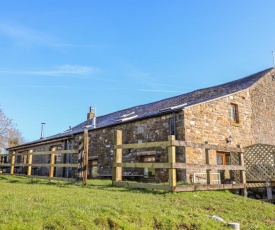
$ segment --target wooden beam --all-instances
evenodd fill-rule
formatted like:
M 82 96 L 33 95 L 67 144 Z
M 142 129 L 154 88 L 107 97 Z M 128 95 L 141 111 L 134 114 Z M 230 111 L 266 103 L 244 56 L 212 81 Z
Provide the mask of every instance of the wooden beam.
M 114 180 L 113 185 L 118 186 L 129 187 L 136 188 L 153 189 L 169 191 L 171 191 L 171 190 L 170 186 L 166 185 L 145 183 L 132 182 L 126 181 L 115 181 Z
M 12 164 L 10 163 L 0 163 L 0 167 L 5 167 L 12 166 Z
M 176 186 L 176 170 L 174 167 L 169 169 L 169 185 L 171 189 L 171 191 L 173 191 L 175 186 Z M 168 163 L 172 164 L 173 166 L 176 161 L 176 155 L 175 146 L 169 146 L 168 149 Z M 167 137 L 170 143 L 171 140 L 171 142 L 175 140 L 175 136 L 173 135 L 171 135 Z
M 88 165 L 88 151 L 89 143 L 88 130 L 84 130 L 84 141 L 83 158 L 83 173 L 82 182 L 82 186 L 85 186 L 87 183 Z
M 122 169 L 121 167 L 117 167 L 113 166 L 113 174 L 112 178 L 113 182 L 116 181 L 122 181 Z M 122 163 L 122 149 L 120 148 L 116 148 L 115 151 L 115 163 Z M 115 143 L 117 146 L 122 145 L 122 132 L 121 130 L 117 130 L 115 134 Z
M 124 167 L 135 168 L 163 168 L 170 169 L 174 168 L 179 169 L 187 169 L 214 170 L 246 170 L 246 168 L 245 166 L 233 165 L 202 165 L 198 164 L 178 163 L 134 163 L 130 163 L 124 162 L 126 163 L 114 163 L 113 166 L 115 167 L 119 167 L 126 168 Z
M 50 161 L 50 165 L 54 165 L 55 163 L 55 156 L 54 152 L 56 149 L 56 147 L 53 147 L 51 148 L 52 152 L 51 150 Z M 50 178 L 53 178 L 54 176 L 54 166 L 50 166 L 49 175 Z
M 35 152 L 19 153 L 21 154 L 17 153 L 16 156 L 32 155 L 49 155 L 53 152 L 49 151 L 43 151 L 41 152 Z M 56 154 L 77 154 L 78 152 L 79 151 L 72 149 L 74 150 L 60 150 L 56 151 L 55 155 Z M 13 154 L 3 154 L 3 156 L 13 156 Z
M 52 164 L 48 163 L 46 164 L 42 163 L 40 164 L 16 164 L 16 167 L 26 166 L 39 167 L 78 167 L 78 164 L 70 164 L 72 163 L 64 164 Z M 1 167 L 1 163 L 0 165 Z
M 245 170 L 240 170 L 240 182 L 244 184 L 246 184 L 246 175 Z M 239 153 L 239 164 L 242 166 L 244 166 L 244 157 L 243 152 L 239 152 L 238 155 Z M 243 196 L 247 197 L 247 189 L 245 188 L 244 187 L 241 191 Z
M 217 190 L 234 189 L 242 189 L 246 187 L 246 184 L 219 184 L 205 185 L 199 184 L 201 185 L 190 185 L 176 186 L 174 190 L 176 192 L 193 191 L 200 191 L 213 190 Z
M 15 160 L 15 152 L 14 150 L 12 156 L 11 160 L 11 164 L 10 173 L 11 175 L 14 174 L 14 170 Z
M 29 155 L 28 158 L 28 168 L 27 175 L 30 176 L 31 176 L 32 164 L 32 155 Z M 33 150 L 29 150 L 29 153 L 32 153 Z
M 78 152 L 78 151 L 73 149 L 71 150 L 59 150 L 55 151 L 55 154 L 77 154 Z M 25 155 L 48 155 L 52 153 L 51 151 L 44 151 L 40 152 L 36 152 L 22 154 Z
M 116 144 L 114 147 L 114 149 L 128 149 L 145 148 L 160 147 L 164 147 L 171 146 L 171 142 L 167 141 L 162 141 L 164 142 L 150 142 L 142 143 L 126 144 Z
M 124 167 L 135 168 L 167 168 L 165 169 L 173 168 L 171 163 L 114 163 L 113 166 L 115 167 L 119 167 L 126 168 Z
M 211 169 L 206 169 L 207 184 L 210 185 L 212 181 L 212 178 Z M 209 166 L 210 164 L 210 156 L 209 149 L 205 149 L 205 155 L 206 165 Z
M 245 166 L 235 165 L 202 165 L 198 164 L 180 163 L 174 163 L 174 168 L 185 169 L 193 169 L 210 170 L 246 170 L 246 168 Z
M 216 145 L 193 142 L 190 142 L 175 140 L 172 141 L 154 142 L 139 143 L 138 145 L 137 143 L 131 144 L 115 145 L 114 148 L 117 149 L 125 149 L 144 148 L 159 147 L 178 146 L 188 147 L 195 148 L 209 149 L 219 151 L 238 152 L 243 152 L 243 149 L 241 148 L 225 146 Z

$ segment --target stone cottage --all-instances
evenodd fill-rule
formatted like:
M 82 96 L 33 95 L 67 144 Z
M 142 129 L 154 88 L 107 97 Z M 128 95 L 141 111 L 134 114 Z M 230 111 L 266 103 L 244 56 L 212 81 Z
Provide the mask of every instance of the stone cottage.
M 91 107 L 84 122 L 61 133 L 8 149 L 10 152 L 22 153 L 31 149 L 35 151 L 48 151 L 52 149 L 70 149 L 75 147 L 79 135 L 83 134 L 84 128 L 89 130 L 89 170 L 88 174 L 90 178 L 106 178 L 111 177 L 114 154 L 114 134 L 116 130 L 123 130 L 123 143 L 138 143 L 167 140 L 168 135 L 175 135 L 177 140 L 214 144 L 235 147 L 239 145 L 244 147 L 259 143 L 275 145 L 274 133 L 275 129 L 275 70 L 271 68 L 246 77 L 220 85 L 195 91 L 166 99 L 118 111 L 105 115 L 97 117 Z M 131 149 L 123 152 L 123 162 L 167 162 L 167 148 L 153 148 L 151 149 Z M 122 172 L 124 177 L 130 179 L 134 178 L 163 181 L 167 181 L 167 171 L 163 169 L 154 169 L 150 168 L 140 169 L 126 169 Z M 176 161 L 197 164 L 205 164 L 205 156 L 202 149 L 180 147 L 176 149 Z M 234 153 L 226 152 L 218 152 L 210 150 L 210 164 L 234 164 Z M 194 172 L 190 170 L 177 170 L 177 180 L 189 182 L 194 180 Z M 55 171 L 55 176 L 71 177 L 72 170 L 65 168 L 60 168 Z M 33 174 L 46 176 L 48 168 L 33 168 Z M 70 155 L 57 156 L 57 162 L 72 163 Z M 21 173 L 25 172 L 23 167 L 19 167 L 17 172 Z M 43 158 L 38 156 L 33 162 L 39 162 Z M 18 157 L 17 162 L 22 162 L 26 159 Z M 49 162 L 46 155 L 44 161 Z

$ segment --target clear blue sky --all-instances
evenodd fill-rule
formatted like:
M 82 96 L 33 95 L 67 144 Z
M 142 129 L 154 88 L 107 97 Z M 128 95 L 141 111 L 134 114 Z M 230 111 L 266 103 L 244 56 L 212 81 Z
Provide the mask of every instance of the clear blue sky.
M 41 122 L 46 122 L 45 135 L 49 136 L 63 131 L 85 120 L 90 106 L 97 106 L 97 116 L 102 115 L 133 106 L 150 102 L 185 93 L 197 89 L 215 85 L 237 79 L 273 66 L 271 51 L 275 49 L 275 0 L 255 1 L 241 1 L 237 0 L 229 1 L 182 0 L 178 1 L 144 0 L 108 0 L 104 1 L 42 0 L 10 0 L 0 2 L 0 105 L 7 116 L 13 119 L 28 142 L 40 138 Z

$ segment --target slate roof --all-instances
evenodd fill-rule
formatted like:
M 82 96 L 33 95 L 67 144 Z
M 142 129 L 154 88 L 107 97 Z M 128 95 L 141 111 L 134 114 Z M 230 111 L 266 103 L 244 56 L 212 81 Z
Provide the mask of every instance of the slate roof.
M 211 100 L 243 90 L 251 86 L 272 69 L 272 68 L 267 69 L 244 78 L 233 81 L 212 87 L 201 89 L 180 95 L 173 97 L 150 103 L 136 106 L 101 116 L 96 118 L 96 128 L 101 128 L 111 126 L 122 123 L 136 120 L 160 115 L 166 113 L 170 113 L 181 110 L 186 107 Z M 86 125 L 88 130 L 92 129 L 92 120 L 87 120 L 64 132 L 46 138 L 31 142 L 21 145 L 22 146 L 37 143 L 43 141 L 69 136 L 73 134 L 79 133 L 84 131 L 84 128 Z M 126 121 L 121 120 L 125 114 Z M 133 118 L 128 120 L 126 119 L 132 117 Z

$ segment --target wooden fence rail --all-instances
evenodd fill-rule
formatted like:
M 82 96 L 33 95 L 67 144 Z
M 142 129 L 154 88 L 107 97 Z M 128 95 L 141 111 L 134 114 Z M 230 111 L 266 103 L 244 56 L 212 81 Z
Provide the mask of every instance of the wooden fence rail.
M 144 143 L 128 144 L 122 144 L 122 130 L 117 130 L 115 138 L 115 161 L 113 164 L 113 171 L 112 180 L 114 185 L 119 186 L 124 186 L 140 188 L 156 189 L 176 192 L 183 191 L 208 190 L 229 189 L 241 189 L 243 195 L 247 197 L 245 169 L 247 168 L 244 166 L 243 153 L 242 148 L 206 144 L 181 141 L 175 140 L 175 135 L 168 136 L 168 141 Z M 168 147 L 168 162 L 159 163 L 122 163 L 122 149 L 145 148 L 152 148 L 155 147 Z M 169 178 L 167 184 L 155 184 L 131 182 L 127 181 L 122 181 L 122 168 L 157 168 L 168 169 Z M 176 169 L 206 170 L 207 178 L 207 184 L 203 185 L 185 185 L 177 186 L 176 177 Z M 206 164 L 201 164 L 180 163 L 176 162 L 176 146 L 198 148 L 205 149 L 205 154 Z M 210 159 L 209 150 L 237 152 L 239 156 L 239 165 L 209 165 Z M 240 170 L 240 184 L 211 184 L 211 170 Z
M 29 150 L 28 152 L 24 153 L 17 153 L 15 152 L 7 154 L 3 154 L 1 157 L 11 157 L 10 163 L 0 163 L 0 168 L 6 167 L 10 167 L 10 175 L 19 175 L 21 176 L 25 174 L 15 174 L 15 167 L 27 167 L 27 171 L 26 176 L 28 177 L 52 180 L 75 181 L 82 180 L 82 185 L 86 185 L 87 178 L 88 156 L 88 141 L 89 143 L 88 134 L 88 130 L 84 130 L 84 135 L 79 137 L 79 145 L 78 150 L 74 149 L 70 150 L 56 150 L 56 147 L 52 147 L 50 151 L 33 152 L 33 150 Z M 78 174 L 77 178 L 72 178 L 54 177 L 54 168 L 58 168 L 56 167 L 77 168 Z M 78 163 L 56 163 L 55 155 L 59 154 L 67 154 L 78 155 Z M 49 176 L 42 176 L 32 175 L 32 167 L 49 167 Z M 41 156 L 44 155 L 50 155 L 50 163 L 33 163 L 33 156 Z M 23 156 L 23 161 L 28 163 L 17 163 L 15 159 L 19 156 Z

